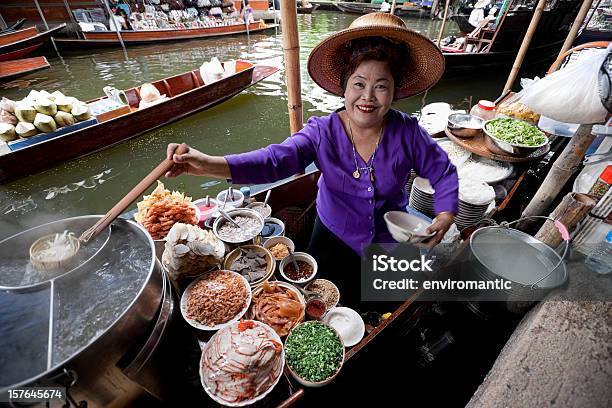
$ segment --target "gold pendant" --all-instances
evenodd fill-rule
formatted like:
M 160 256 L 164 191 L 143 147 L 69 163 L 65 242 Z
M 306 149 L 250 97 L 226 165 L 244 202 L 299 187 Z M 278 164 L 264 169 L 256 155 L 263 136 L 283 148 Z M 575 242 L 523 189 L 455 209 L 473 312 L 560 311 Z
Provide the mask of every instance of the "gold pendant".
M 355 179 L 359 179 L 360 177 L 360 173 L 358 169 L 356 169 L 352 174 Z
M 373 184 L 375 181 L 374 173 L 372 169 L 370 171 L 370 179 Z

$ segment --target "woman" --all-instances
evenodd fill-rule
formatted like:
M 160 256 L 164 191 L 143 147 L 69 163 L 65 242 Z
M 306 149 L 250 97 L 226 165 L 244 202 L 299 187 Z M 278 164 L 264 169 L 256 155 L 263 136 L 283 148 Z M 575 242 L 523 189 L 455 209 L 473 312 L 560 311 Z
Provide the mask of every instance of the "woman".
M 247 23 L 251 24 L 250 23 L 254 22 L 253 11 L 253 7 L 249 4 L 249 0 L 242 0 L 240 11 L 240 18 L 243 22 Z
M 382 217 L 389 210 L 405 210 L 407 199 L 404 189 L 411 170 L 430 180 L 435 190 L 435 209 L 437 216 L 429 231 L 437 233 L 428 242 L 429 247 L 437 244 L 453 222 L 457 207 L 458 184 L 456 170 L 446 155 L 418 124 L 416 119 L 390 108 L 393 101 L 415 95 L 433 86 L 440 78 L 444 69 L 444 60 L 440 51 L 430 40 L 408 29 L 400 18 L 389 14 L 373 13 L 357 18 L 348 28 L 330 36 L 313 49 L 308 62 L 309 73 L 316 83 L 331 93 L 344 96 L 344 109 L 324 117 L 311 117 L 304 128 L 283 142 L 256 151 L 223 157 L 208 156 L 192 148 L 185 154 L 175 155 L 177 144 L 168 145 L 168 155 L 176 164 L 166 176 L 174 177 L 184 173 L 225 178 L 241 184 L 270 182 L 288 177 L 301 171 L 313 161 L 321 172 L 317 202 L 317 217 L 308 252 L 317 258 L 320 272 L 333 274 L 336 281 L 350 275 L 347 284 L 353 286 L 360 280 L 352 275 L 359 266 L 359 256 L 363 247 L 373 242 L 393 242 Z M 349 270 L 349 274 L 338 274 L 339 268 Z

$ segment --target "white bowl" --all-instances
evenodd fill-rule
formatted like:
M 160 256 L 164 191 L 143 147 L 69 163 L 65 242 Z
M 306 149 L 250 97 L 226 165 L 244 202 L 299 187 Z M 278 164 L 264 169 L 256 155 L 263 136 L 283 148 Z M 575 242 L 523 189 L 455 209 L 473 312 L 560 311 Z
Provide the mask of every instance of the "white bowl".
M 279 243 L 281 243 L 285 245 L 289 248 L 291 252 L 295 252 L 295 245 L 293 241 L 289 238 L 284 236 L 278 236 L 270 238 L 262 245 L 262 246 L 270 251 L 272 247 Z M 283 259 L 275 259 L 280 262 Z
M 263 234 L 265 228 L 265 224 L 268 223 L 273 223 L 278 225 L 281 227 L 281 231 L 278 235 L 274 235 L 265 237 L 262 235 L 262 240 L 263 238 L 264 242 L 274 237 L 283 236 L 285 235 L 285 225 L 283 221 L 277 218 L 272 217 L 268 217 L 264 219 L 264 226 L 262 229 L 262 234 Z
M 340 335 L 345 346 L 348 347 L 354 346 L 360 342 L 364 336 L 365 332 L 365 324 L 361 316 L 355 310 L 345 307 L 334 307 L 328 311 L 323 320 L 323 322 L 334 328 Z
M 262 207 L 265 208 L 265 214 L 259 214 L 264 218 L 270 217 L 272 212 L 272 207 L 271 209 L 270 205 L 266 204 L 265 207 L 263 202 L 252 202 L 246 206 L 246 208 L 253 209 L 256 207 Z
M 268 389 L 257 396 L 251 399 L 233 403 L 225 401 L 213 393 L 211 389 L 206 384 L 204 380 L 202 366 L 202 358 L 207 350 L 208 344 L 212 344 L 210 339 L 202 351 L 198 372 L 199 370 L 201 384 L 208 395 L 216 402 L 222 406 L 233 407 L 241 407 L 250 405 L 265 398 L 275 387 L 278 383 L 282 375 L 285 364 L 285 351 L 283 345 L 282 354 L 280 357 L 281 363 L 279 374 L 272 385 Z M 256 325 L 264 326 L 274 340 L 281 344 L 283 344 L 281 339 L 275 331 L 269 326 L 261 322 L 253 320 Z M 227 327 L 225 330 L 229 330 Z M 216 333 L 213 337 L 217 335 Z
M 308 278 L 300 280 L 294 280 L 287 277 L 284 272 L 284 268 L 291 262 L 291 256 L 285 257 L 281 262 L 279 266 L 280 273 L 283 278 L 289 282 L 301 285 L 309 282 L 315 278 L 318 269 L 316 260 L 310 255 L 306 253 L 302 252 L 294 252 L 293 255 L 296 261 L 303 261 L 309 263 L 313 268 L 313 273 Z
M 227 322 L 211 326 L 207 326 L 196 321 L 197 320 L 192 319 L 187 316 L 187 302 L 190 294 L 195 284 L 206 277 L 209 273 L 206 273 L 196 279 L 187 286 L 181 298 L 180 305 L 181 313 L 186 322 L 193 327 L 200 330 L 209 331 L 215 331 L 240 320 L 249 309 L 252 298 L 252 294 L 250 286 L 247 280 L 241 275 L 232 271 L 224 270 L 224 271 L 235 275 L 241 278 L 247 291 L 247 297 L 245 303 L 245 305 L 238 314 Z
M 264 225 L 264 221 L 260 214 L 255 211 L 250 209 L 246 209 L 238 208 L 226 212 L 230 217 L 235 218 L 236 216 L 240 216 L 253 218 L 258 221 L 260 226 L 259 230 L 257 234 L 253 234 L 247 239 L 232 239 L 222 238 L 219 234 L 219 230 L 222 225 L 229 222 L 228 220 L 221 216 L 217 217 L 213 225 L 213 232 L 216 237 L 222 241 L 227 243 L 234 244 L 240 244 L 248 242 L 260 234 L 262 229 Z
M 399 242 L 419 243 L 435 235 L 435 232 L 431 233 L 427 233 L 425 229 L 432 225 L 432 224 L 417 216 L 401 211 L 389 211 L 384 215 L 384 219 L 391 234 L 394 239 Z
M 228 190 L 224 190 L 218 193 L 216 199 L 219 207 L 225 210 L 229 206 L 236 208 L 242 207 L 244 200 L 244 194 L 239 190 L 233 189 L 233 200 L 228 199 L 224 206 L 223 204 L 225 200 L 225 196 L 228 192 Z

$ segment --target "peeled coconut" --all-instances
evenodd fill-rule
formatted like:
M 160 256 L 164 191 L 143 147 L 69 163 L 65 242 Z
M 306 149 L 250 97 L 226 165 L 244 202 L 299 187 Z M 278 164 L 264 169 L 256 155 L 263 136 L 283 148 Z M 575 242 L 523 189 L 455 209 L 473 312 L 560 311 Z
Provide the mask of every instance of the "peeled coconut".
M 19 137 L 24 138 L 30 137 L 35 135 L 39 132 L 38 131 L 35 126 L 31 123 L 27 122 L 19 122 L 15 128 L 16 132 Z
M 16 103 L 16 102 L 7 98 L 3 97 L 2 96 L 2 100 L 0 102 L 0 109 L 8 112 L 12 114 L 14 114 Z
M 89 119 L 92 117 L 91 111 L 89 110 L 89 106 L 82 102 L 78 102 L 78 103 L 73 104 L 73 107 L 71 111 L 72 114 L 77 120 L 82 121 Z
M 15 115 L 5 110 L 0 110 L 0 123 L 5 123 L 13 125 L 15 125 L 19 122 Z
M 15 114 L 17 118 L 18 118 L 20 122 L 25 122 L 32 123 L 37 113 L 36 109 L 31 105 L 25 102 L 21 102 L 16 105 L 15 110 Z
M 55 120 L 50 116 L 45 114 L 37 113 L 34 122 L 35 127 L 39 130 L 44 133 L 53 132 L 58 129 Z
M 58 111 L 61 111 L 69 113 L 71 112 L 73 105 L 73 98 L 63 96 L 55 99 L 55 102 L 57 106 Z
M 159 90 L 153 85 L 149 83 L 145 83 L 141 86 L 140 91 L 140 99 L 146 102 L 152 102 L 160 98 L 161 96 Z
M 27 97 L 25 98 L 32 101 L 36 100 L 41 96 L 40 92 L 35 90 L 31 90 Z
M 49 99 L 51 96 L 51 95 L 48 91 L 44 90 L 41 90 L 39 93 L 39 99 L 40 97 Z
M 11 124 L 4 123 L 0 123 L 0 140 L 7 142 L 17 139 L 17 135 L 15 130 L 15 126 Z
M 65 97 L 65 96 L 62 92 L 58 91 L 54 91 L 54 92 L 50 94 L 49 99 L 55 101 L 58 99 L 66 98 Z
M 59 127 L 69 126 L 75 124 L 76 120 L 72 114 L 62 111 L 58 111 L 56 115 L 54 117 L 55 121 Z
M 39 98 L 34 106 L 34 107 L 37 111 L 38 112 L 43 114 L 52 116 L 56 114 L 57 112 L 57 106 L 54 102 L 47 98 Z

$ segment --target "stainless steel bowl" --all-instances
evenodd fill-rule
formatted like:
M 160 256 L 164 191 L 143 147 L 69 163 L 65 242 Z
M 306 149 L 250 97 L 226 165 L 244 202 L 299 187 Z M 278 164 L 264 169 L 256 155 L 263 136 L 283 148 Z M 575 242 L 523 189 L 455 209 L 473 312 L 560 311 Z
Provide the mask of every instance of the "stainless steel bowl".
M 534 146 L 519 145 L 510 143 L 497 138 L 489 132 L 487 130 L 487 124 L 491 121 L 486 121 L 483 127 L 485 138 L 485 144 L 488 149 L 495 153 L 510 155 L 521 157 L 526 157 L 532 154 L 549 143 L 548 137 L 546 138 L 544 143 Z
M 467 138 L 472 138 L 481 135 L 482 133 L 485 120 L 479 117 L 468 114 L 451 114 L 448 118 L 448 123 L 447 125 L 452 134 L 458 137 Z

